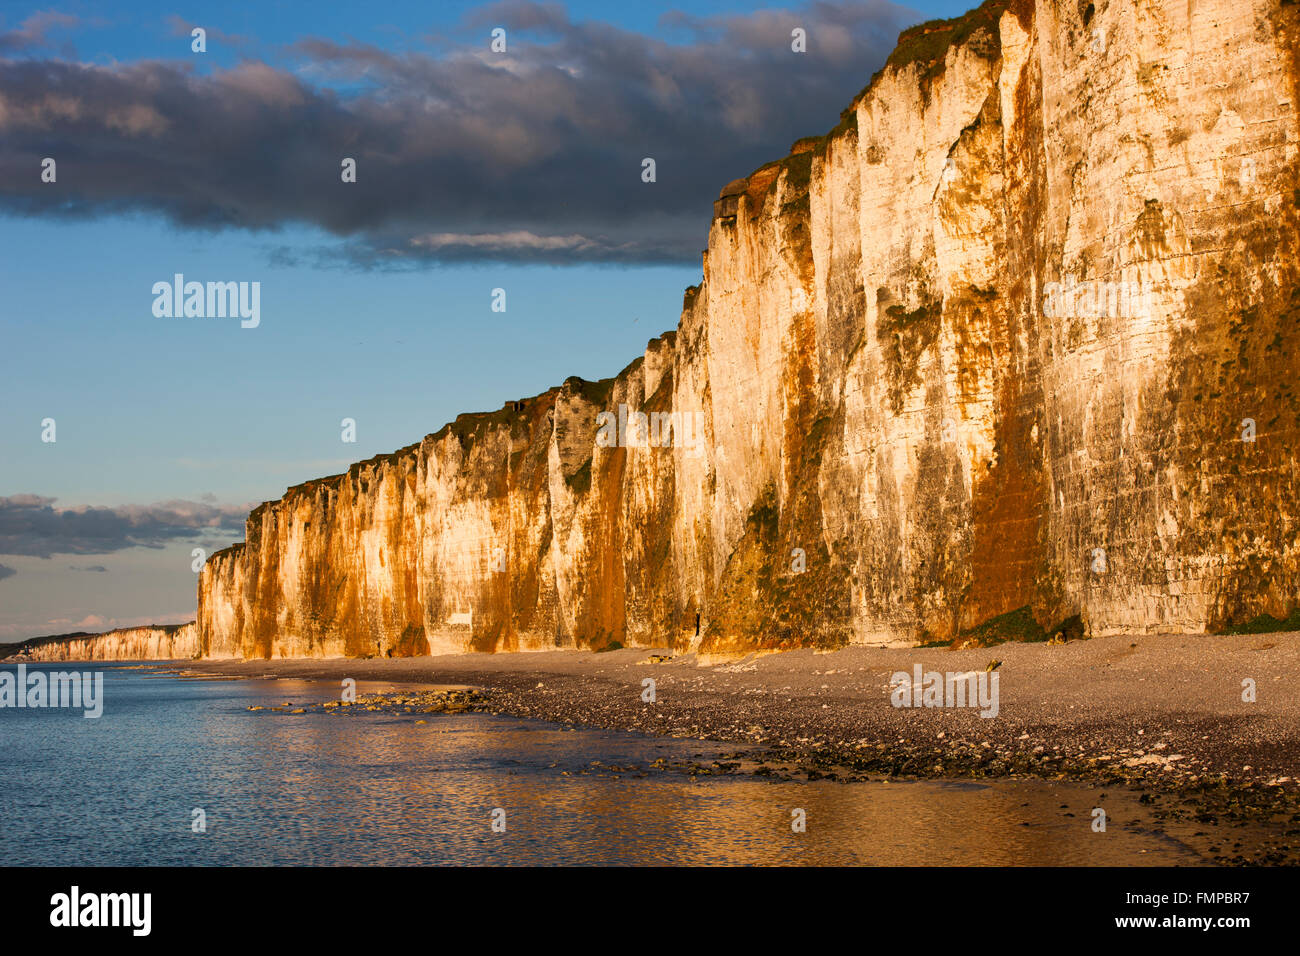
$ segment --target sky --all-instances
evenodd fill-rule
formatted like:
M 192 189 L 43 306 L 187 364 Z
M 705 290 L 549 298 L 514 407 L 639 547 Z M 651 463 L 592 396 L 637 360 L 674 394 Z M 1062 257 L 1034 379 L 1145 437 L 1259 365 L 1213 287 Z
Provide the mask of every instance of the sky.
M 817 2 L 769 8 L 717 2 L 566 3 L 379 2 L 361 5 L 274 0 L 251 3 L 75 3 L 32 6 L 0 0 L 0 643 L 46 634 L 191 620 L 196 608 L 194 558 L 242 539 L 246 511 L 298 483 L 415 442 L 458 415 L 539 393 L 575 374 L 592 380 L 615 375 L 679 319 L 683 289 L 698 281 L 713 199 L 724 184 L 785 153 L 796 138 L 829 130 L 910 24 L 964 13 L 968 0 Z M 187 281 L 259 284 L 257 319 L 166 315 L 155 286 Z M 793 28 L 806 30 L 807 53 L 790 50 Z M 355 182 L 342 182 L 343 159 L 356 160 Z M 355 442 L 343 442 L 343 418 L 355 420 Z M 206 50 L 194 51 L 193 29 L 205 30 Z M 490 48 L 495 29 L 504 30 L 505 50 Z M 644 159 L 654 159 L 654 182 L 643 181 Z M 505 311 L 493 311 L 494 290 L 504 289 Z

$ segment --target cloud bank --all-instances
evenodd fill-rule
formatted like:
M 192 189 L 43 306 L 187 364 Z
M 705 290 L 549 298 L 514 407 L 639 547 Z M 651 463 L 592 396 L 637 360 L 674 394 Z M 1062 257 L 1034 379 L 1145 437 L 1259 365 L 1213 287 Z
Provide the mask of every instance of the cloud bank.
M 0 497 L 0 554 L 45 558 L 58 554 L 86 555 L 111 553 L 133 547 L 161 548 L 172 540 L 191 538 L 217 530 L 232 534 L 241 534 L 250 505 L 226 505 L 178 500 L 145 505 L 56 509 L 53 498 L 29 494 Z M 0 566 L 0 579 L 13 575 L 14 570 Z M 99 565 L 84 570 L 104 570 Z
M 453 40 L 432 37 L 426 51 L 395 53 L 370 45 L 307 36 L 265 60 L 249 56 L 230 68 L 199 72 L 196 59 L 93 65 L 36 53 L 54 22 L 36 18 L 0 39 L 0 209 L 12 214 L 81 217 L 144 211 L 188 228 L 262 231 L 306 223 L 339 238 L 316 249 L 277 248 L 276 261 L 310 259 L 368 269 L 467 261 L 696 263 L 706 240 L 711 200 L 723 184 L 782 154 L 795 138 L 825 132 L 892 49 L 900 29 L 917 17 L 886 1 L 814 2 L 802 8 L 713 17 L 667 14 L 653 37 L 594 21 L 575 22 L 560 5 L 510 1 L 473 11 Z M 57 159 L 57 184 L 39 181 L 43 157 Z M 489 30 L 506 28 L 507 52 L 489 51 Z M 342 158 L 357 160 L 357 183 L 340 182 Z M 807 53 L 791 52 L 791 30 L 806 30 Z M 641 182 L 642 160 L 655 159 L 656 183 Z

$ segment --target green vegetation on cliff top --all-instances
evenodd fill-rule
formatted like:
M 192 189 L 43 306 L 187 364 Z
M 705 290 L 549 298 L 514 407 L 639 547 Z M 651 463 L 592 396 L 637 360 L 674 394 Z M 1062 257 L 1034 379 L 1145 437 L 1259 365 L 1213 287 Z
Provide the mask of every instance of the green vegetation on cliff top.
M 986 0 L 983 4 L 956 18 L 931 20 L 900 32 L 897 44 L 881 70 L 877 71 L 841 113 L 838 123 L 825 134 L 802 137 L 791 146 L 790 155 L 776 162 L 788 169 L 787 181 L 799 188 L 806 188 L 810 177 L 812 155 L 823 156 L 830 142 L 849 131 L 857 129 L 857 105 L 876 85 L 887 70 L 904 70 L 914 65 L 924 67 L 919 79 L 923 91 L 927 91 L 932 82 L 944 72 L 949 49 L 969 43 L 983 29 L 988 40 L 974 48 L 982 57 L 993 58 L 1000 54 L 1000 37 L 998 20 L 1011 4 L 1011 0 Z M 751 172 L 746 180 L 774 164 L 768 162 Z

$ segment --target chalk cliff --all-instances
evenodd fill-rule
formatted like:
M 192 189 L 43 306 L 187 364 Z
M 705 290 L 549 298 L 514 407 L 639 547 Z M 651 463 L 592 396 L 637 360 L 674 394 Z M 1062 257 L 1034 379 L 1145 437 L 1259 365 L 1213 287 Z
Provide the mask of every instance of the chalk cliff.
M 97 634 L 58 635 L 30 640 L 17 645 L 0 647 L 4 654 L 16 660 L 47 661 L 156 660 L 194 659 L 200 654 L 196 625 L 192 622 L 184 625 L 166 625 L 123 628 Z
M 465 415 L 414 445 L 291 489 L 248 516 L 246 542 L 211 556 L 200 577 L 197 638 L 211 657 L 391 655 L 662 643 L 709 652 L 1084 630 L 1092 634 L 1212 631 L 1266 612 L 1284 618 L 1300 600 L 1297 464 L 1300 230 L 1300 8 L 1291 0 L 997 0 L 958 20 L 914 28 L 829 134 L 796 142 L 788 156 L 724 187 L 714 206 L 701 285 L 687 289 L 679 324 L 612 380 L 575 380 L 492 413 Z

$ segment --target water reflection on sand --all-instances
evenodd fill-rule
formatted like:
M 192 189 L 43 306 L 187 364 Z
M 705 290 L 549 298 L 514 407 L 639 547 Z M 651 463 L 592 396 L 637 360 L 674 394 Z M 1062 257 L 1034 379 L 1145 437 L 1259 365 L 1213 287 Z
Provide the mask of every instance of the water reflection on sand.
M 0 793 L 0 820 L 24 822 L 0 831 L 0 851 L 7 863 L 123 864 L 894 864 L 1172 864 L 1201 862 L 1197 854 L 1149 826 L 1135 796 L 1035 781 L 949 782 L 792 783 L 649 769 L 655 761 L 707 763 L 728 752 L 723 745 L 594 731 L 474 713 L 395 716 L 375 713 L 248 711 L 248 707 L 295 705 L 338 697 L 332 683 L 286 680 L 198 681 L 150 679 L 144 672 L 109 671 L 105 718 L 87 722 L 65 714 L 8 712 L 0 716 L 9 781 Z M 1105 835 L 1091 831 L 1091 810 L 1103 802 L 1111 822 Z M 191 808 L 204 808 L 208 830 L 200 835 L 190 830 Z M 807 832 L 791 832 L 792 810 L 806 811 Z M 491 831 L 492 810 L 505 810 L 506 832 Z M 359 694 L 390 689 L 395 685 L 362 683 Z

